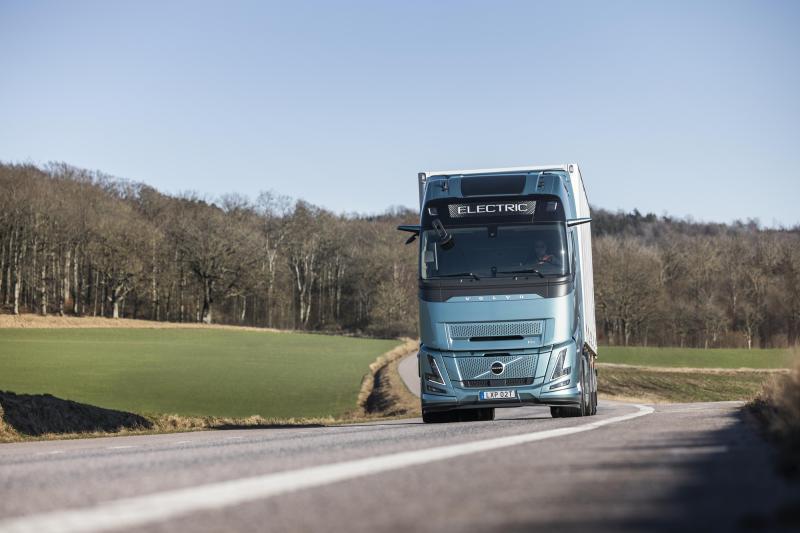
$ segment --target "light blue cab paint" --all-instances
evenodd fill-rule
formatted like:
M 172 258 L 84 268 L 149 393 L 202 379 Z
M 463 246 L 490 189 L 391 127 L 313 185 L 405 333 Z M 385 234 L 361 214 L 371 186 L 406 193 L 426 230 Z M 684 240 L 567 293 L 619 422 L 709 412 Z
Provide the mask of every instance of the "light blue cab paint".
M 420 225 L 399 227 L 419 236 L 420 282 L 419 312 L 421 347 L 418 358 L 422 392 L 421 405 L 426 422 L 468 418 L 470 414 L 481 413 L 475 419 L 493 418 L 494 408 L 527 405 L 552 405 L 553 416 L 579 416 L 591 414 L 596 410 L 595 334 L 589 224 L 570 224 L 589 216 L 588 204 L 577 164 L 559 166 L 425 173 L 419 175 L 421 216 Z M 553 376 L 559 362 L 559 376 Z

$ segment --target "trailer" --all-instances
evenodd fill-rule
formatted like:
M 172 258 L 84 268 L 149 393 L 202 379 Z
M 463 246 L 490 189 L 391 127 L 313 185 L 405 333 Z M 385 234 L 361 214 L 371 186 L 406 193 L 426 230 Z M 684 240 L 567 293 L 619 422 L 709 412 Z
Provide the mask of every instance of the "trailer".
M 426 423 L 494 419 L 495 408 L 529 405 L 549 405 L 553 417 L 594 415 L 597 410 L 597 354 L 592 267 L 590 209 L 581 173 L 577 164 L 424 172 L 418 174 L 420 224 L 397 227 L 411 234 L 405 243 L 419 242 L 419 324 L 421 345 L 418 357 L 423 419 Z

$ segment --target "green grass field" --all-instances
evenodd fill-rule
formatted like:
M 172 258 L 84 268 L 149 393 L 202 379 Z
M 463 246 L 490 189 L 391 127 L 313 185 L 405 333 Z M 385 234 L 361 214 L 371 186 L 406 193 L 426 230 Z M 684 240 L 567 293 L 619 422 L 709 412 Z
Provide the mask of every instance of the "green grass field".
M 354 409 L 362 377 L 376 357 L 397 345 L 400 341 L 365 339 L 320 335 L 210 329 L 0 329 L 0 390 L 31 394 L 48 393 L 63 399 L 142 414 L 172 413 L 193 416 L 243 417 L 254 415 L 272 418 L 339 416 Z
M 601 346 L 599 350 L 599 362 L 644 366 L 667 367 L 714 368 L 791 368 L 794 355 L 790 350 L 780 349 L 755 349 L 751 350 L 741 349 L 712 349 L 635 347 Z
M 600 367 L 598 371 L 598 391 L 601 395 L 629 399 L 639 399 L 643 401 L 662 402 L 698 402 L 736 400 L 745 401 L 754 398 L 760 391 L 764 383 L 773 378 L 771 374 L 757 371 L 685 372 L 668 371 L 643 368 L 609 367 Z

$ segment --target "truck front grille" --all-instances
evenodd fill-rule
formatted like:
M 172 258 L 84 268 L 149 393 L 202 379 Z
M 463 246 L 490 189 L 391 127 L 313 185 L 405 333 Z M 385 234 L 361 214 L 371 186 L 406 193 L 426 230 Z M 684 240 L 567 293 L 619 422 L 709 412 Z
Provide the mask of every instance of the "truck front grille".
M 463 382 L 464 387 L 469 388 L 500 387 L 511 386 L 518 386 L 531 385 L 534 380 L 533 376 L 528 378 L 491 379 L 471 380 L 467 380 Z
M 524 378 L 532 378 L 535 374 L 537 355 L 533 354 L 519 355 L 499 354 L 495 355 L 489 354 L 484 356 L 472 357 L 460 357 L 454 358 L 462 380 L 485 380 Z M 492 372 L 492 365 L 497 362 L 503 364 L 503 371 L 498 374 Z

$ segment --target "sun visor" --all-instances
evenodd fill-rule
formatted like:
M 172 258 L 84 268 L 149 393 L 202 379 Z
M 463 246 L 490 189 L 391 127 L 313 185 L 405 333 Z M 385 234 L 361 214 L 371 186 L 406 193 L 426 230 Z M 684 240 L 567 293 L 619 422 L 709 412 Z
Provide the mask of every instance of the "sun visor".
M 467 177 L 460 178 L 461 194 L 466 197 L 473 196 L 483 196 L 507 194 L 521 194 L 525 187 L 527 175 L 523 174 L 513 175 L 492 176 L 490 179 L 485 176 Z

